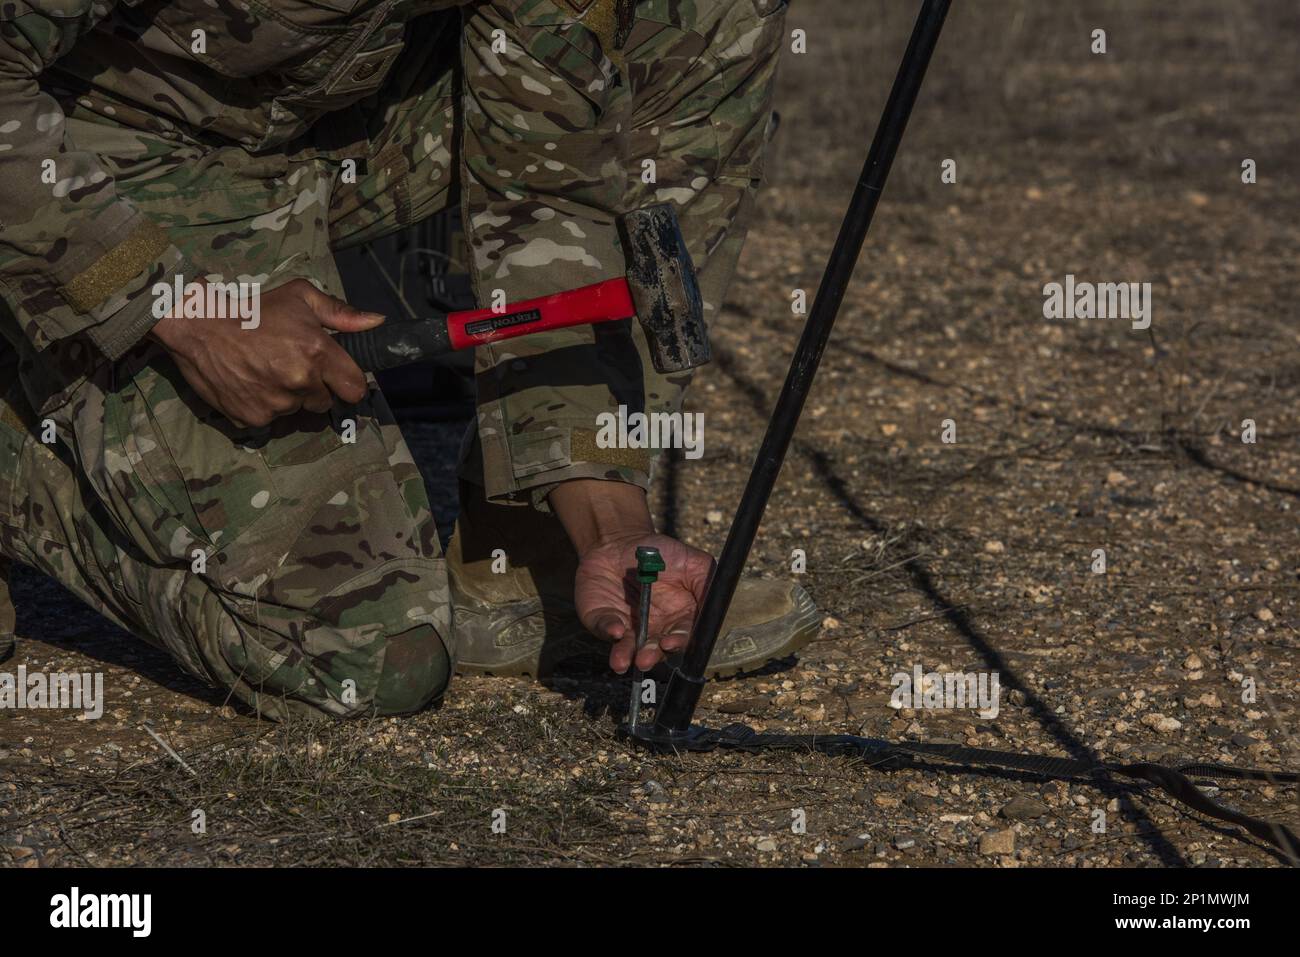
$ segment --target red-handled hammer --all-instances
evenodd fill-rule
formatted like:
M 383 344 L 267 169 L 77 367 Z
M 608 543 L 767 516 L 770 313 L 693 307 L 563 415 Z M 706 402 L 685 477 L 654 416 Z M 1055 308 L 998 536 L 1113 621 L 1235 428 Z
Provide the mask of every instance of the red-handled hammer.
M 679 372 L 708 363 L 710 352 L 697 277 L 673 206 L 661 203 L 628 213 L 619 220 L 627 263 L 626 277 L 497 308 L 475 309 L 410 321 L 388 322 L 369 331 L 337 335 L 335 339 L 365 370 L 379 371 L 443 354 L 543 331 L 637 317 L 644 329 L 655 368 L 661 373 Z

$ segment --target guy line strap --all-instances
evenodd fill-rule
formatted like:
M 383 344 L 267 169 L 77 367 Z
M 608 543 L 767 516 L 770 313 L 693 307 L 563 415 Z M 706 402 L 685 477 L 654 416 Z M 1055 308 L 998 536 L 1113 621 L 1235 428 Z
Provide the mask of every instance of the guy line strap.
M 753 752 L 764 750 L 812 750 L 835 756 L 854 756 L 864 758 L 873 766 L 896 768 L 937 761 L 964 766 L 991 766 L 1062 779 L 1111 774 L 1152 783 L 1180 803 L 1210 817 L 1233 823 L 1283 852 L 1293 865 L 1300 865 L 1300 839 L 1288 826 L 1253 817 L 1218 803 L 1202 792 L 1187 776 L 1300 784 L 1300 773 L 1228 766 L 1208 763 L 1185 764 L 1174 768 L 1152 763 L 1114 764 L 935 743 L 892 742 L 850 735 L 831 735 L 759 733 L 743 724 L 733 724 L 718 730 L 699 728 L 681 742 L 682 749 L 691 751 L 738 750 Z

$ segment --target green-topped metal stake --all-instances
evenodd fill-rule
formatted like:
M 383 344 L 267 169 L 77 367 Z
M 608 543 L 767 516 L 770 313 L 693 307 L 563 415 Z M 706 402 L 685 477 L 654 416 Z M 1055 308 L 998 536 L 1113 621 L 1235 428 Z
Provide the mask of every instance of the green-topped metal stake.
M 632 669 L 632 684 L 629 701 L 628 722 L 629 730 L 636 729 L 639 720 L 642 676 L 635 664 L 636 657 L 644 647 L 648 637 L 652 585 L 657 581 L 659 573 L 665 570 L 666 565 L 658 549 L 651 546 L 639 546 L 635 553 L 637 563 L 636 572 L 640 586 L 640 599 L 639 618 Z

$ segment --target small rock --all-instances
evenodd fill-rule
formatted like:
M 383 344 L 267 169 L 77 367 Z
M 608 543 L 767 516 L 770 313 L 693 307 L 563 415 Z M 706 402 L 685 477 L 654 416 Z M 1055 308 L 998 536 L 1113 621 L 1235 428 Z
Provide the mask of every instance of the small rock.
M 870 836 L 867 834 L 860 834 L 844 841 L 841 847 L 841 852 L 850 852 L 860 850 L 866 847 L 870 842 Z
M 918 793 L 910 793 L 905 799 L 905 803 L 910 807 L 919 812 L 926 813 L 933 811 L 936 806 L 936 802 L 934 798 L 924 794 Z
M 1271 621 L 1275 618 L 1273 613 L 1268 607 L 1262 607 L 1255 612 L 1255 617 L 1259 620 L 1265 622 Z
M 755 846 L 759 852 L 770 853 L 777 851 L 777 846 L 775 840 L 771 838 L 765 838 L 758 841 Z
M 1141 723 L 1146 726 L 1163 733 L 1168 733 L 1179 730 L 1182 726 L 1181 722 L 1176 719 L 1155 712 L 1151 712 L 1142 716 Z
M 661 784 L 653 780 L 649 780 L 644 783 L 643 788 L 646 795 L 647 802 L 653 804 L 663 804 L 669 802 L 669 797 Z
M 985 552 L 992 554 L 1002 554 L 1005 550 L 1005 546 L 1000 540 L 991 540 L 986 542 L 983 547 Z
M 1084 696 L 1087 700 L 1095 701 L 1099 700 L 1120 699 L 1124 693 L 1123 689 L 1116 687 L 1102 687 L 1087 692 Z
M 1015 853 L 1015 832 L 1011 829 L 997 831 L 989 831 L 981 835 L 979 849 L 981 854 L 987 856 L 1008 856 Z
M 707 523 L 713 525 L 720 524 L 723 520 L 723 513 L 719 510 L 708 510 L 705 517 Z
M 1027 796 L 1020 795 L 1013 798 L 998 811 L 999 816 L 1009 820 L 1031 820 L 1042 816 L 1049 811 L 1046 805 Z
M 916 846 L 917 841 L 914 835 L 908 834 L 900 834 L 894 838 L 893 844 L 896 849 L 901 850 L 906 850 Z
M 754 714 L 766 709 L 770 705 L 769 697 L 759 695 L 742 698 L 734 701 L 726 702 L 717 706 L 719 712 L 727 714 Z

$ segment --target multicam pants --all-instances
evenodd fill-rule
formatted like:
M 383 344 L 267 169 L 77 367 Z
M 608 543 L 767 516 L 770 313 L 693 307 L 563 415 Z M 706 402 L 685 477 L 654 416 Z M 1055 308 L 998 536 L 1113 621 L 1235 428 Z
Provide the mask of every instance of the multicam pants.
M 384 89 L 355 108 L 328 116 L 282 152 L 259 154 L 143 132 L 69 106 L 68 135 L 103 158 L 122 192 L 166 228 L 177 247 L 208 276 L 258 281 L 264 289 L 301 276 L 334 295 L 343 293 L 330 251 L 367 242 L 413 223 L 458 199 L 463 205 L 480 301 L 500 290 L 513 301 L 620 275 L 616 213 L 654 201 L 675 201 L 705 290 L 706 308 L 716 314 L 744 239 L 742 214 L 760 177 L 785 0 L 645 0 L 617 65 L 576 28 L 563 0 L 520 0 L 420 18 Z M 359 405 L 288 416 L 263 429 L 238 429 L 200 402 L 164 351 L 147 341 L 69 390 L 22 335 L 19 310 L 0 301 L 0 329 L 12 348 L 0 352 L 8 393 L 0 404 L 0 552 L 54 577 L 117 623 L 170 653 L 182 667 L 270 716 L 409 712 L 443 692 L 456 654 L 447 579 L 422 479 L 378 389 Z M 601 476 L 648 485 L 653 463 L 601 462 L 587 436 L 598 413 L 614 405 L 677 408 L 689 377 L 654 374 L 638 327 L 631 330 L 568 329 L 478 351 L 479 415 L 462 472 L 494 498 L 545 505 L 545 492 L 567 478 Z M 528 239 L 527 222 L 557 215 L 573 242 Z

